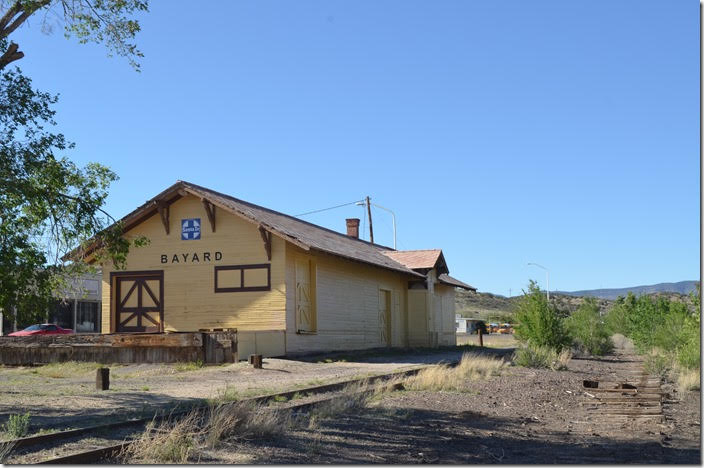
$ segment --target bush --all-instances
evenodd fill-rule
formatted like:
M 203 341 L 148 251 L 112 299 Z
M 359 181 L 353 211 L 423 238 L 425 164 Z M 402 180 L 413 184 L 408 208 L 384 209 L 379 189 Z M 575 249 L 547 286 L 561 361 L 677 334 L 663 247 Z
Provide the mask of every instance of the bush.
M 637 298 L 630 292 L 626 298 L 620 297 L 607 316 L 607 328 L 613 333 L 621 333 L 631 338 L 640 353 L 645 353 L 655 348 L 659 349 L 660 358 L 650 357 L 650 365 L 655 371 L 664 372 L 661 367 L 676 362 L 682 367 L 689 369 L 699 368 L 701 360 L 700 341 L 700 324 L 699 295 L 697 290 L 697 294 L 691 293 L 694 310 L 689 310 L 685 303 L 661 297 L 656 299 L 648 296 L 641 296 Z
M 529 291 L 524 293 L 523 297 L 517 305 L 515 334 L 516 338 L 526 344 L 541 347 L 546 347 L 559 351 L 569 346 L 571 342 L 570 338 L 564 327 L 563 322 L 556 307 L 548 302 L 544 294 L 539 288 L 535 282 L 531 280 L 529 284 Z
M 515 364 L 523 367 L 538 368 L 547 368 L 553 370 L 565 370 L 571 357 L 570 351 L 566 349 L 560 352 L 552 348 L 545 346 L 539 346 L 528 344 L 519 348 L 514 354 L 513 360 Z
M 599 356 L 606 354 L 612 351 L 614 346 L 611 340 L 609 332 L 599 313 L 599 307 L 595 298 L 587 298 L 573 314 L 565 320 L 565 326 L 571 337 L 575 345 L 580 351 Z
M 28 412 L 24 414 L 14 414 L 10 415 L 7 422 L 3 426 L 3 431 L 9 436 L 13 438 L 21 438 L 27 435 L 29 430 L 30 422 L 30 415 Z

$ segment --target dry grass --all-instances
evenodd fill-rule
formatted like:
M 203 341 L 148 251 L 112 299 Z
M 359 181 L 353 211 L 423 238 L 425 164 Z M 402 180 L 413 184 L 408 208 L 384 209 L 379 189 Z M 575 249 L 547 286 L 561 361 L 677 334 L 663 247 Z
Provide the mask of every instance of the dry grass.
M 52 363 L 48 364 L 32 369 L 31 373 L 51 378 L 66 378 L 73 377 L 93 371 L 103 365 L 95 362 L 86 362 L 66 361 L 68 362 Z
M 260 404 L 254 404 L 245 402 L 230 404 L 223 404 L 210 407 L 209 416 L 203 430 L 205 444 L 209 447 L 214 447 L 221 441 L 229 441 L 244 440 L 261 437 L 275 437 L 287 431 L 291 426 L 291 418 L 289 413 L 284 413 L 278 410 L 266 407 Z
M 701 377 L 700 370 L 698 369 L 691 370 L 684 368 L 678 366 L 676 370 L 677 374 L 677 384 L 679 392 L 684 393 L 688 391 L 693 391 L 701 389 Z
M 0 463 L 4 463 L 14 447 L 14 442 L 0 442 Z
M 457 366 L 439 365 L 424 369 L 417 374 L 406 379 L 404 386 L 410 390 L 441 391 L 455 391 L 463 389 L 467 380 L 483 380 L 495 375 L 500 375 L 509 364 L 499 359 L 490 358 L 471 353 L 465 353 Z
M 151 423 L 141 435 L 120 457 L 123 463 L 136 464 L 183 464 L 193 460 L 204 448 L 215 448 L 223 441 L 234 442 L 258 438 L 270 438 L 278 436 L 289 430 L 291 426 L 291 418 L 289 414 L 248 402 L 233 403 L 212 405 L 206 412 L 195 410 L 183 417 L 176 420 L 168 420 L 159 424 Z
M 192 412 L 179 420 L 167 420 L 157 425 L 153 422 L 149 424 L 140 437 L 132 444 L 126 450 L 120 457 L 123 463 L 136 464 L 185 464 L 196 447 L 201 434 L 199 427 L 201 423 L 201 416 L 196 412 Z

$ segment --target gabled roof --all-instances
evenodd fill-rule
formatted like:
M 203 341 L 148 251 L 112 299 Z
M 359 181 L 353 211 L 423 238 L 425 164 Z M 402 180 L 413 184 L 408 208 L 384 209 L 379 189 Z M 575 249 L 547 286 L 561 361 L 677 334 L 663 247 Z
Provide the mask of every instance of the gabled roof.
M 351 237 L 279 212 L 262 207 L 198 185 L 183 181 L 177 181 L 176 183 L 120 220 L 123 224 L 125 233 L 132 228 L 157 212 L 157 207 L 160 203 L 171 204 L 183 196 L 192 195 L 202 200 L 206 200 L 221 209 L 240 217 L 281 238 L 305 250 L 315 250 L 418 277 L 425 277 L 382 253 L 390 248 Z
M 449 271 L 441 249 L 428 249 L 426 250 L 388 251 L 384 251 L 383 254 L 395 260 L 409 268 L 425 272 L 435 267 L 439 273 L 438 278 L 439 282 L 450 286 L 462 288 L 476 292 L 476 288 L 448 275 Z
M 431 269 L 436 267 L 437 264 L 439 269 L 446 270 L 447 268 L 441 249 L 429 249 L 425 250 L 416 250 L 394 251 L 384 251 L 383 254 L 392 259 L 412 269 Z M 448 271 L 442 271 L 445 273 Z
M 441 274 L 437 277 L 439 282 L 450 286 L 457 287 L 476 292 L 476 288 L 452 277 L 447 274 Z

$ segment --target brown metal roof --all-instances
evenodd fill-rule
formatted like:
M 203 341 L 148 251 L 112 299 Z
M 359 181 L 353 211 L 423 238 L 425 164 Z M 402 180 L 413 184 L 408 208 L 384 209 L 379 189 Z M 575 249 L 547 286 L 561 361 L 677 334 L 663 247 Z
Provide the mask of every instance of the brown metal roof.
M 450 286 L 457 287 L 476 292 L 476 288 L 452 277 L 447 274 L 441 274 L 437 277 L 439 282 Z
M 126 216 L 122 220 L 126 231 L 143 221 L 147 217 L 155 213 L 156 205 L 160 202 L 171 203 L 182 196 L 188 194 L 201 198 L 226 211 L 241 217 L 286 240 L 305 250 L 312 249 L 353 260 L 418 277 L 425 276 L 383 254 L 391 248 L 354 238 L 273 210 L 268 209 L 195 184 L 183 181 L 179 181 Z

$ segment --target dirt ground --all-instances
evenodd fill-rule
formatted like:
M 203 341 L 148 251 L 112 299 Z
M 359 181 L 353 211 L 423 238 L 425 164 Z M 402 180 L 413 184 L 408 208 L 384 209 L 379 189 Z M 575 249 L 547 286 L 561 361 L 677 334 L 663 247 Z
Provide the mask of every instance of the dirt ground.
M 437 463 L 443 464 L 496 463 L 520 464 L 625 463 L 701 463 L 700 430 L 700 391 L 679 394 L 671 384 L 664 383 L 664 421 L 611 416 L 591 408 L 595 398 L 584 389 L 583 380 L 625 381 L 629 372 L 641 368 L 640 358 L 629 354 L 603 357 L 572 359 L 564 372 L 510 366 L 502 374 L 483 381 L 467 381 L 461 391 L 400 391 L 384 394 L 365 408 L 317 421 L 313 426 L 299 425 L 275 438 L 233 442 L 198 454 L 194 462 L 259 464 L 378 463 L 386 464 Z M 0 422 L 11 413 L 31 411 L 33 427 L 80 427 L 110 415 L 122 417 L 161 405 L 194 402 L 232 390 L 244 396 L 296 388 L 457 359 L 467 349 L 457 348 L 453 350 L 350 354 L 338 353 L 293 360 L 265 359 L 265 370 L 255 370 L 243 363 L 192 370 L 166 365 L 113 366 L 111 391 L 94 391 L 94 368 L 63 377 L 50 377 L 39 368 L 0 368 Z M 510 356 L 512 349 L 500 349 L 501 343 L 485 348 L 485 353 L 498 358 Z
M 201 403 L 205 399 L 235 393 L 242 397 L 272 393 L 412 368 L 424 364 L 455 360 L 461 356 L 463 348 L 447 351 L 403 353 L 399 352 L 381 353 L 369 352 L 358 355 L 352 363 L 352 356 L 344 354 L 308 357 L 296 360 L 284 359 L 264 359 L 264 369 L 254 369 L 244 361 L 240 363 L 199 368 L 187 365 L 165 365 L 147 364 L 110 366 L 110 390 L 98 392 L 95 388 L 95 363 L 85 363 L 74 366 L 12 367 L 0 367 L 0 424 L 12 414 L 29 412 L 31 417 L 31 432 L 47 429 L 62 429 L 82 427 L 103 422 L 105 417 L 124 418 L 151 415 L 155 409 Z
M 650 419 L 618 417 L 587 409 L 591 402 L 583 387 L 583 380 L 616 380 L 641 363 L 629 356 L 614 356 L 601 359 L 573 359 L 565 372 L 512 367 L 503 375 L 484 381 L 469 381 L 461 392 L 433 392 L 403 391 L 390 393 L 365 409 L 318 422 L 314 428 L 296 429 L 275 439 L 234 444 L 200 454 L 201 463 L 307 463 L 371 463 L 394 464 L 432 463 L 446 464 L 493 463 L 521 464 L 628 463 L 675 463 L 700 464 L 700 392 L 689 392 L 685 395 L 667 394 L 664 423 L 654 422 Z

